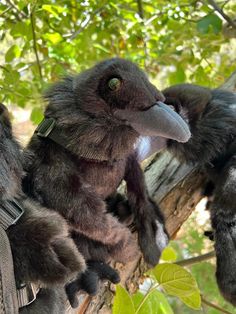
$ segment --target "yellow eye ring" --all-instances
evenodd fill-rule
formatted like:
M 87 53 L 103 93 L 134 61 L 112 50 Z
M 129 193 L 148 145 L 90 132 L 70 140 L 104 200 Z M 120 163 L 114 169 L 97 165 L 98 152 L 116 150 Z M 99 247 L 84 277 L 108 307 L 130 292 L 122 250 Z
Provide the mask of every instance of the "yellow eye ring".
M 115 78 L 115 77 L 111 79 L 108 81 L 108 86 L 110 90 L 115 91 L 119 89 L 121 85 L 121 80 L 119 78 Z

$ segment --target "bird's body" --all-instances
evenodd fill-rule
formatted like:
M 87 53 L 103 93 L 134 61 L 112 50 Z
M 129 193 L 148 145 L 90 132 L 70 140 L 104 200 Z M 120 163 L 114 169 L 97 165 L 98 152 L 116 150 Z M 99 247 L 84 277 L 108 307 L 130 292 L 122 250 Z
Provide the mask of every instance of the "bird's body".
M 169 140 L 167 145 L 172 153 L 182 161 L 198 165 L 205 173 L 209 180 L 207 192 L 208 196 L 210 195 L 212 200 L 209 204 L 210 213 L 216 252 L 217 266 L 216 274 L 218 285 L 224 297 L 233 304 L 236 305 L 236 211 L 236 94 L 234 93 L 218 89 L 212 90 L 199 86 L 187 84 L 183 84 L 167 88 L 163 92 L 170 104 L 177 103 L 179 108 L 180 115 L 188 121 L 192 135 L 190 140 L 186 143 L 179 143 Z
M 17 289 L 26 285 L 27 290 L 32 282 L 39 287 L 44 287 L 37 295 L 37 300 L 27 306 L 25 305 L 33 299 L 26 299 L 26 291 L 24 291 L 24 299 L 20 288 L 18 292 L 22 296 L 18 300 L 21 314 L 34 314 L 41 313 L 44 308 L 45 313 L 56 314 L 63 314 L 65 306 L 66 296 L 64 290 L 64 284 L 80 272 L 82 273 L 85 269 L 85 263 L 83 258 L 77 250 L 72 240 L 68 238 L 68 227 L 64 219 L 56 213 L 50 212 L 24 195 L 21 188 L 21 181 L 24 174 L 23 169 L 23 158 L 21 149 L 13 135 L 8 112 L 4 105 L 0 104 L 0 207 L 1 214 L 0 221 L 0 228 L 4 227 L 4 211 L 14 213 L 15 207 L 22 209 L 22 214 L 16 222 L 12 221 L 6 230 L 10 243 L 12 252 L 14 268 L 14 274 Z M 7 303 L 12 303 L 16 300 L 11 300 L 10 295 Z M 7 308 L 11 308 L 11 304 L 7 304 Z M 4 265 L 0 265 L 4 268 L 0 270 L 5 271 Z M 8 271 L 11 265 L 6 266 Z M 4 272 L 4 278 L 8 278 Z M 3 292 L 6 287 L 2 286 Z M 6 292 L 10 294 L 11 290 Z
M 159 209 L 149 198 L 142 171 L 139 164 L 135 148 L 141 134 L 159 134 L 185 142 L 190 136 L 186 123 L 174 112 L 161 102 L 165 97 L 149 82 L 145 74 L 134 64 L 128 61 L 120 59 L 111 59 L 100 63 L 94 67 L 74 77 L 68 77 L 53 86 L 46 95 L 48 103 L 45 113 L 45 119 L 55 119 L 55 126 L 47 139 L 34 135 L 25 151 L 26 160 L 25 169 L 27 175 L 24 181 L 24 186 L 27 193 L 38 200 L 44 205 L 59 212 L 66 218 L 70 225 L 73 238 L 82 254 L 88 262 L 97 261 L 105 263 L 113 260 L 121 262 L 127 262 L 137 257 L 137 245 L 129 229 L 119 222 L 117 218 L 107 211 L 105 200 L 114 193 L 122 180 L 126 181 L 128 198 L 135 215 L 141 249 L 147 262 L 154 265 L 158 262 L 162 250 L 169 240 L 165 230 L 163 217 Z M 157 234 L 161 235 L 163 239 L 158 239 Z

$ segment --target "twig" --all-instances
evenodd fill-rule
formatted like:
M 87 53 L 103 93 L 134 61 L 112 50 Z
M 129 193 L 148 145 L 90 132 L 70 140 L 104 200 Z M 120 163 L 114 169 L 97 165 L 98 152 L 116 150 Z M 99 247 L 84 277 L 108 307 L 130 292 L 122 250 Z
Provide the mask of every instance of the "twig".
M 225 5 L 229 4 L 227 3 L 231 1 L 232 0 L 227 0 L 222 2 L 224 3 L 221 5 L 221 9 L 222 9 L 226 6 Z M 220 2 L 219 1 L 219 3 L 220 3 Z
M 76 31 L 71 35 L 70 34 L 70 39 L 72 40 L 80 34 L 89 24 L 93 18 L 95 16 L 103 10 L 104 6 L 101 7 L 96 10 L 91 14 L 87 17 L 86 18 L 83 22 L 80 23 L 80 26 L 78 30 Z
M 23 97 L 28 99 L 32 99 L 32 97 L 26 96 L 20 93 L 15 91 L 15 90 L 8 88 L 4 87 L 0 87 L 0 90 L 4 91 L 4 90 L 11 93 L 12 94 L 17 95 L 15 96 Z
M 144 12 L 142 2 L 142 0 L 137 0 L 138 9 L 138 13 L 141 19 L 143 20 L 144 18 Z
M 199 263 L 212 258 L 215 257 L 215 251 L 211 251 L 211 252 L 195 257 L 179 261 L 175 262 L 175 264 L 177 264 L 181 266 L 189 266 L 194 264 Z
M 201 295 L 201 299 L 202 303 L 219 311 L 222 313 L 229 314 L 234 314 L 222 308 L 215 304 L 210 302 L 207 300 L 202 296 Z
M 84 314 L 86 311 L 90 302 L 91 302 L 92 298 L 91 296 L 86 296 L 85 299 L 79 309 L 77 313 L 78 314 Z
M 232 91 L 234 91 L 235 93 L 236 89 L 236 71 L 234 71 L 228 79 L 220 86 L 218 87 L 220 88 Z
M 18 15 L 14 16 L 19 20 L 21 20 L 23 18 L 27 18 L 27 15 L 22 11 L 20 11 L 14 3 L 15 2 L 13 2 L 10 0 L 6 0 L 6 4 L 7 3 L 13 8 Z
M 140 17 L 142 21 L 141 23 L 144 28 L 145 26 L 145 22 L 144 11 L 143 7 L 142 0 L 137 0 L 138 11 L 139 17 Z M 146 70 L 147 68 L 147 64 L 146 59 L 148 59 L 148 54 L 146 38 L 142 35 L 142 39 L 144 44 L 144 51 L 145 57 L 146 57 L 144 61 L 144 66 Z
M 0 68 L 7 72 L 10 72 L 5 66 L 1 65 L 0 64 Z
M 42 81 L 43 78 L 42 73 L 42 71 L 39 58 L 38 54 L 37 45 L 35 29 L 35 27 L 34 22 L 35 24 L 34 14 L 35 6 L 34 6 L 30 14 L 31 27 L 32 31 L 33 41 L 33 47 L 35 55 L 38 68 L 39 75 Z
M 227 21 L 229 25 L 236 29 L 236 23 L 226 14 L 225 13 L 222 8 L 219 7 L 217 3 L 213 0 L 208 0 L 208 2 L 222 17 Z
M 1 16 L 2 16 L 11 9 L 11 7 L 7 7 L 0 15 Z

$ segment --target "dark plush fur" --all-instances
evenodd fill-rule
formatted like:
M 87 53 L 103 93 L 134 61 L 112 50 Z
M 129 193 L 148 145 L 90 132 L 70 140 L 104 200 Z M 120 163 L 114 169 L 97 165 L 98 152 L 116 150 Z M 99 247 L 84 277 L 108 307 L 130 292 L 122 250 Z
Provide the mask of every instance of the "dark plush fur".
M 133 110 L 143 110 L 150 107 L 158 100 L 163 99 L 161 94 L 148 80 L 144 73 L 133 63 L 120 59 L 112 59 L 103 62 L 75 77 L 68 77 L 53 86 L 45 96 L 49 103 L 44 116 L 56 119 L 56 126 L 66 140 L 66 149 L 49 139 L 44 139 L 34 136 L 25 151 L 25 155 L 28 160 L 25 169 L 27 176 L 24 181 L 24 188 L 32 197 L 40 201 L 43 205 L 55 209 L 67 218 L 71 226 L 73 237 L 79 249 L 87 260 L 95 260 L 103 262 L 108 262 L 112 259 L 116 261 L 126 262 L 136 257 L 137 251 L 136 243 L 130 231 L 111 214 L 107 212 L 105 200 L 116 191 L 123 178 L 127 181 L 127 192 L 130 203 L 135 213 L 135 219 L 139 227 L 139 243 L 147 263 L 154 265 L 158 262 L 162 248 L 155 237 L 158 227 L 154 221 L 160 222 L 159 228 L 163 228 L 163 219 L 159 210 L 148 197 L 141 168 L 137 162 L 134 147 L 140 135 L 124 122 L 114 116 L 114 109 L 119 108 L 125 108 Z M 122 88 L 116 92 L 110 91 L 107 84 L 108 80 L 113 77 L 120 77 L 122 81 Z M 100 162 L 82 158 L 80 154 L 90 154 L 106 160 Z
M 23 176 L 22 157 L 19 146 L 12 135 L 12 131 L 7 109 L 2 105 L 0 105 L 0 144 L 1 148 L 0 153 L 0 203 L 4 204 L 5 201 L 15 199 L 24 208 L 25 212 L 18 222 L 8 228 L 7 232 L 10 242 L 13 256 L 16 284 L 34 282 L 34 283 L 53 288 L 53 285 L 61 284 L 61 292 L 63 295 L 63 284 L 70 280 L 80 271 L 85 270 L 85 263 L 83 258 L 79 253 L 73 242 L 68 236 L 68 228 L 66 222 L 61 216 L 54 212 L 50 212 L 41 206 L 25 197 L 21 189 L 21 180 Z M 27 307 L 27 311 L 23 313 L 42 313 L 42 309 L 38 308 L 38 312 L 36 311 L 38 300 L 41 305 L 43 301 L 41 297 L 45 293 L 42 291 L 31 310 L 31 306 Z M 44 313 L 60 313 L 52 310 L 55 305 L 46 303 L 43 307 L 49 310 Z M 53 289 L 49 294 L 54 294 Z M 55 300 L 56 303 L 60 301 Z
M 41 289 L 39 292 L 37 296 L 37 300 L 32 303 L 29 305 L 24 307 L 20 310 L 20 314 L 65 314 L 66 312 L 66 302 L 67 300 L 65 292 L 64 294 L 64 289 L 60 288 L 55 288 L 55 287 L 52 289 L 47 289 L 49 288 Z
M 236 305 L 236 197 L 236 94 L 231 92 L 218 89 L 212 90 L 193 85 L 184 84 L 171 87 L 167 89 L 163 92 L 170 104 L 178 103 L 180 112 L 189 122 L 192 136 L 189 142 L 185 144 L 181 144 L 169 140 L 168 145 L 170 150 L 183 161 L 197 163 L 204 169 L 208 176 L 211 183 L 208 184 L 207 195 L 211 194 L 213 199 L 210 203 L 211 222 L 213 229 L 217 262 L 217 269 L 216 274 L 218 285 L 224 297 L 234 305 Z

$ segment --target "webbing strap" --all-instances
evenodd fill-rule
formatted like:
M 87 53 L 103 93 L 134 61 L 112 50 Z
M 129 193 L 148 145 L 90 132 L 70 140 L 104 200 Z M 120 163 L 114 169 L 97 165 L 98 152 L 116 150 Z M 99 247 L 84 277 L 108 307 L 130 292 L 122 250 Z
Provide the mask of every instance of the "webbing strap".
M 38 285 L 30 284 L 26 284 L 21 287 L 17 289 L 17 294 L 18 304 L 19 308 L 23 307 L 27 305 L 27 306 L 36 300 L 37 294 L 39 292 L 40 288 Z
M 13 260 L 12 257 L 10 244 L 6 233 L 4 229 L 0 226 L 0 308 L 1 314 L 18 314 L 18 304 L 16 290 L 14 274 Z
M 5 231 L 10 226 L 16 223 L 23 214 L 24 210 L 19 203 L 15 200 L 7 201 L 0 201 L 0 232 L 1 230 L 0 239 L 0 314 L 13 314 L 18 313 L 18 308 L 28 305 L 35 300 L 38 290 L 31 284 L 23 285 L 17 289 L 15 285 L 14 270 L 10 244 L 7 235 Z
M 39 137 L 44 139 L 48 138 L 73 154 L 75 153 L 73 149 L 73 148 L 68 145 L 68 140 L 63 133 L 61 129 L 59 129 L 56 123 L 56 120 L 52 118 L 44 118 L 40 124 L 38 126 L 35 131 L 35 134 Z M 76 155 L 84 159 L 87 159 L 92 161 L 101 162 L 105 162 L 112 161 L 112 159 L 107 156 L 103 155 L 100 150 L 94 150 L 90 147 L 85 147 L 81 148 L 81 151 L 77 146 L 76 151 Z
M 17 201 L 13 200 L 11 201 L 4 201 L 0 202 L 0 226 L 5 230 L 11 225 L 16 223 L 19 218 L 21 217 L 24 212 L 23 208 L 20 205 Z

